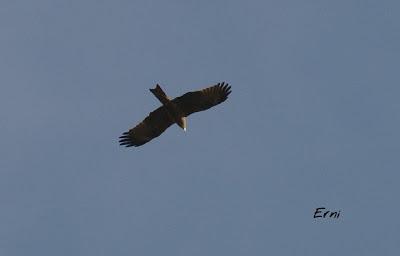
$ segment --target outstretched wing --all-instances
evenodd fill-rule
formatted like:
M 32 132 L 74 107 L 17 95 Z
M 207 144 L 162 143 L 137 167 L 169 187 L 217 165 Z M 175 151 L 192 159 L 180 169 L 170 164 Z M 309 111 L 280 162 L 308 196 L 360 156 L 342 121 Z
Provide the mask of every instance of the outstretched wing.
M 154 138 L 160 135 L 170 126 L 174 123 L 173 119 L 170 116 L 164 106 L 162 106 L 152 112 L 140 123 L 135 127 L 124 133 L 119 138 L 120 145 L 124 145 L 127 147 L 136 146 L 136 147 L 144 144 L 148 142 Z
M 181 96 L 174 99 L 173 101 L 179 108 L 185 116 L 187 116 L 195 112 L 206 110 L 225 101 L 231 92 L 231 87 L 226 83 L 222 82 L 208 88 L 203 89 L 199 91 L 189 92 Z

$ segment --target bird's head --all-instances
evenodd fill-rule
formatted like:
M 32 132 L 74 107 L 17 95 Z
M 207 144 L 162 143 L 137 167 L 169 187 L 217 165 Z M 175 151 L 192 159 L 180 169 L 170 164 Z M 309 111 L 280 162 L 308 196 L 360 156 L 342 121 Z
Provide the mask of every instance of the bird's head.
M 186 119 L 187 118 L 183 117 L 179 119 L 177 123 L 179 127 L 181 127 L 185 132 L 186 130 Z

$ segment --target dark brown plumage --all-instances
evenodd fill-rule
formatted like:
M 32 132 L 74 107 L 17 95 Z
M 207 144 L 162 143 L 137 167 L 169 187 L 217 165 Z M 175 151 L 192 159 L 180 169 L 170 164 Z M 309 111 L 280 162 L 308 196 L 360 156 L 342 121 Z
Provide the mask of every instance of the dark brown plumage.
M 119 141 L 121 145 L 128 147 L 142 145 L 159 136 L 170 126 L 176 122 L 180 127 L 186 131 L 186 117 L 193 113 L 206 110 L 225 101 L 231 92 L 231 87 L 226 83 L 222 82 L 210 87 L 197 91 L 185 93 L 185 94 L 172 100 L 169 99 L 158 84 L 157 84 L 156 88 L 150 90 L 160 101 L 163 105 L 152 112 L 140 123 L 137 126 L 122 134 Z

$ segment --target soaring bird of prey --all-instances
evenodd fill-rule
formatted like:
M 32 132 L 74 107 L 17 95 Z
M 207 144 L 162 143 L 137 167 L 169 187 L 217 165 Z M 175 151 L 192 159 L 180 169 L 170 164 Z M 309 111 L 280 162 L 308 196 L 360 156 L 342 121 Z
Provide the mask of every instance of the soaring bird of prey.
M 161 135 L 168 127 L 175 123 L 185 131 L 186 131 L 186 117 L 195 112 L 206 110 L 225 101 L 231 92 L 231 88 L 227 83 L 223 82 L 198 91 L 189 92 L 172 100 L 168 97 L 159 85 L 157 84 L 155 88 L 150 90 L 162 104 L 161 106 L 149 114 L 143 121 L 133 128 L 128 131 L 123 133 L 119 140 L 120 144 L 127 147 L 136 146 L 134 147 L 140 146 Z

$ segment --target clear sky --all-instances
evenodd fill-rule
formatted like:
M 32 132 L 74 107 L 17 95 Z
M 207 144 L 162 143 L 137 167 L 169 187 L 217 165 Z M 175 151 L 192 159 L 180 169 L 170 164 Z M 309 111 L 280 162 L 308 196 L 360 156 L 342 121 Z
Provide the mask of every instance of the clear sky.
M 331 1 L 182 1 L 122 1 L 1 0 L 0 5 L 0 256 L 53 255 L 142 255 L 234 255 L 400 255 L 399 181 L 400 105 L 399 97 L 400 21 L 398 1 L 345 0 Z M 174 124 L 160 137 L 141 147 L 128 149 L 118 146 L 118 136 L 141 120 L 161 103 L 147 90 L 159 82 L 170 97 L 174 97 L 222 81 L 232 84 L 232 93 L 227 101 L 216 107 L 189 117 L 187 133 Z M 342 211 L 338 219 L 313 219 L 316 207 Z

